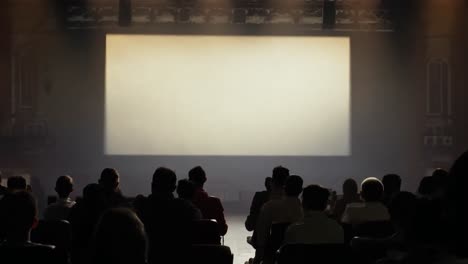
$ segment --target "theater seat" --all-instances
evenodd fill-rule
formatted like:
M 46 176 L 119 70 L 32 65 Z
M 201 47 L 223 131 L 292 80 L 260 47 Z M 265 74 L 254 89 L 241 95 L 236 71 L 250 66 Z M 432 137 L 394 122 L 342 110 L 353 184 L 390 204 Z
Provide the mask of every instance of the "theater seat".
M 189 251 L 187 264 L 191 263 L 210 264 L 233 264 L 233 255 L 229 247 L 221 245 L 192 245 Z
M 199 220 L 193 221 L 191 231 L 190 229 L 191 235 L 191 244 L 206 244 L 221 245 L 221 238 L 217 222 L 214 220 L 208 219 Z
M 368 222 L 356 225 L 353 229 L 354 236 L 365 237 L 378 238 L 382 238 L 390 236 L 395 233 L 394 232 L 393 226 L 390 221 L 371 221 L 373 222 Z
M 320 244 L 316 245 L 308 244 L 288 244 L 281 247 L 278 252 L 277 259 L 277 264 L 308 264 L 312 263 L 317 264 L 344 264 L 342 263 L 350 264 L 354 263 L 351 257 L 350 251 L 346 245 L 342 244 Z
M 54 246 L 50 245 L 45 245 L 33 243 L 28 243 L 20 246 L 16 245 L 0 244 L 0 257 L 1 263 L 16 264 L 29 264 L 36 263 L 59 264 L 68 264 L 68 259 L 61 254 L 56 254 L 58 253 Z
M 45 244 L 53 245 L 60 249 L 64 249 L 69 250 L 71 243 L 71 230 L 70 223 L 64 220 L 60 220 L 48 221 L 42 220 L 38 223 L 37 227 L 32 230 L 31 235 L 31 241 L 38 243 Z

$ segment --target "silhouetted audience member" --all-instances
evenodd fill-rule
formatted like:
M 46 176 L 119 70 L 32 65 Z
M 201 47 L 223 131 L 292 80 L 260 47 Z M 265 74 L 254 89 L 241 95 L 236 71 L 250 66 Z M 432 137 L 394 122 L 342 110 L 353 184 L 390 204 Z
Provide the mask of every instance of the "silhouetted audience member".
M 28 190 L 27 189 L 27 183 L 25 178 L 21 176 L 11 176 L 13 177 L 9 177 L 7 181 L 7 188 L 9 192 L 24 191 Z
M 258 215 L 264 203 L 265 203 L 269 200 L 272 186 L 272 177 L 266 177 L 264 183 L 266 190 L 258 192 L 256 192 L 252 200 L 252 202 L 250 208 L 250 212 L 245 222 L 245 226 L 248 231 L 252 231 L 256 228 L 255 227 L 257 221 Z
M 117 207 L 125 205 L 127 199 L 123 196 L 119 187 L 120 181 L 120 176 L 117 170 L 113 168 L 105 168 L 101 173 L 100 180 L 99 178 L 99 183 L 102 187 L 104 193 L 106 205 L 107 208 Z
M 436 192 L 437 188 L 437 184 L 436 179 L 432 176 L 425 176 L 427 177 L 423 177 L 419 184 L 418 189 L 418 193 L 421 197 L 429 199 L 432 199 L 434 196 Z
M 265 203 L 261 210 L 255 231 L 257 233 L 256 246 L 255 263 L 260 263 L 263 259 L 270 231 L 272 224 L 281 223 L 292 223 L 297 222 L 303 218 L 303 214 L 302 205 L 300 199 L 298 198 L 302 191 L 303 181 L 301 177 L 296 175 L 288 177 L 284 188 L 285 196 L 281 199 L 275 199 Z
M 391 200 L 396 193 L 400 192 L 401 186 L 401 178 L 399 175 L 395 174 L 388 174 L 383 177 L 382 181 L 384 188 L 382 200 L 383 203 L 388 206 Z
M 99 218 L 106 207 L 106 202 L 103 190 L 101 185 L 94 183 L 92 184 L 88 184 L 83 190 L 83 197 L 72 208 L 69 215 L 69 221 L 71 225 L 72 235 L 72 248 L 71 257 L 74 264 L 86 263 L 86 259 L 83 259 L 84 255 L 88 248 L 96 224 Z
M 280 199 L 284 198 L 284 188 L 286 181 L 288 178 L 290 174 L 289 173 L 289 169 L 286 168 L 281 166 L 280 166 L 273 168 L 270 196 L 269 200 Z
M 354 252 L 354 255 L 359 259 L 359 263 L 373 263 L 378 259 L 382 259 L 383 262 L 397 262 L 408 254 L 408 250 L 414 242 L 415 244 L 413 228 L 415 225 L 415 213 L 417 206 L 417 199 L 415 195 L 411 193 L 402 191 L 396 194 L 391 201 L 388 207 L 391 218 L 391 220 L 395 233 L 387 237 L 380 238 L 364 237 L 354 237 L 351 241 L 351 246 Z M 387 254 L 388 252 L 392 254 Z
M 45 210 L 44 215 L 44 220 L 68 220 L 68 218 L 71 208 L 75 205 L 75 201 L 70 198 L 70 194 L 73 190 L 73 180 L 69 175 L 59 176 L 56 182 L 55 189 L 58 195 L 58 200 L 54 203 L 50 204 Z
M 341 198 L 336 201 L 334 207 L 332 211 L 332 216 L 336 219 L 341 219 L 347 205 L 351 203 L 356 203 L 361 202 L 360 196 L 358 192 L 358 186 L 357 182 L 353 179 L 350 178 L 345 180 L 342 187 L 343 195 Z
M 195 187 L 194 183 L 189 180 L 185 179 L 183 179 L 178 181 L 176 192 L 177 192 L 179 198 L 183 199 L 187 201 L 192 204 L 193 204 L 193 200 L 195 196 L 196 187 Z M 200 210 L 195 206 L 194 207 L 196 210 L 197 218 L 202 218 L 202 214 Z
M 198 166 L 193 168 L 189 171 L 189 180 L 195 184 L 195 195 L 193 200 L 194 204 L 201 210 L 204 219 L 214 219 L 218 222 L 220 236 L 224 236 L 227 232 L 228 228 L 224 215 L 224 209 L 221 202 L 219 198 L 213 196 L 209 196 L 207 192 L 203 188 L 205 183 L 207 179 L 206 174 L 202 167 Z
M 176 174 L 168 168 L 160 167 L 154 171 L 152 182 L 152 193 L 148 197 L 138 196 L 134 202 L 134 206 L 140 219 L 143 221 L 149 240 L 149 263 L 160 263 L 165 260 L 168 263 L 175 263 L 180 260 L 181 254 L 177 254 L 176 251 L 187 246 L 188 241 L 187 236 L 190 230 L 188 230 L 194 220 L 199 220 L 196 208 L 188 201 L 174 197 L 173 193 L 176 189 Z
M 328 190 L 318 185 L 310 185 L 303 189 L 302 198 L 302 204 L 304 212 L 304 216 L 303 220 L 292 225 L 287 229 L 284 244 L 340 244 L 344 243 L 344 232 L 342 227 L 338 223 L 338 222 L 328 217 L 324 211 L 325 211 L 330 193 Z
M 30 236 L 31 230 L 38 224 L 37 213 L 37 204 L 36 200 L 31 193 L 24 191 L 16 191 L 5 195 L 0 204 L 0 216 L 2 229 L 5 229 L 6 238 L 0 245 L 0 257 L 2 263 L 28 264 L 33 263 L 66 263 L 66 259 L 60 259 L 53 246 L 34 243 L 30 242 Z
M 103 213 L 98 223 L 93 237 L 91 253 L 91 263 L 94 264 L 146 264 L 147 252 L 147 242 L 145 230 L 143 224 L 134 212 L 126 208 L 112 208 Z
M 373 177 L 369 177 L 364 180 L 361 185 L 361 197 L 364 202 L 360 203 L 354 203 L 348 204 L 342 217 L 342 222 L 348 224 L 359 224 L 367 222 L 382 221 L 386 221 L 390 219 L 388 211 L 385 205 L 381 203 L 383 192 L 384 187 L 380 180 Z

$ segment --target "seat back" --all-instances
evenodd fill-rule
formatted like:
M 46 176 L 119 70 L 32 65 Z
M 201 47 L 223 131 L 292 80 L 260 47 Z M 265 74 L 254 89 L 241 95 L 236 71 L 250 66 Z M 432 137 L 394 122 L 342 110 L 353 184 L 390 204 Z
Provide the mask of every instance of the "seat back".
M 62 254 L 58 253 L 56 249 L 55 250 L 53 246 L 47 245 L 31 244 L 23 246 L 11 246 L 2 244 L 0 247 L 0 258 L 2 263 L 28 264 L 35 263 L 62 264 L 67 264 L 67 258 Z
M 205 219 L 193 221 L 192 226 L 190 231 L 191 233 L 191 244 L 206 244 L 221 245 L 221 237 L 219 231 L 218 225 L 216 221 L 211 219 Z
M 361 224 L 359 224 L 353 227 L 353 236 L 365 237 L 378 238 L 382 238 L 390 236 L 395 233 L 394 232 L 393 224 L 389 221 L 374 221 L 370 222 L 366 222 Z
M 288 223 L 277 223 L 273 224 L 270 228 L 270 232 L 269 236 L 267 240 L 264 258 L 264 262 L 267 263 L 275 263 L 276 253 L 278 249 L 282 246 L 287 228 L 288 228 L 291 223 L 287 222 Z
M 59 249 L 64 249 L 68 251 L 71 246 L 71 227 L 69 222 L 64 220 L 56 220 L 50 221 L 40 220 L 36 228 L 32 230 L 31 235 L 31 241 L 37 243 L 53 245 Z
M 193 263 L 214 264 L 233 264 L 233 254 L 228 246 L 218 245 L 192 245 L 188 253 L 189 261 L 185 263 Z
M 283 246 L 282 246 L 278 252 L 277 259 L 277 264 L 307 264 L 311 263 L 318 264 L 334 264 L 353 263 L 351 256 L 350 251 L 346 245 L 342 244 L 319 244 L 315 245 L 311 244 L 288 244 Z

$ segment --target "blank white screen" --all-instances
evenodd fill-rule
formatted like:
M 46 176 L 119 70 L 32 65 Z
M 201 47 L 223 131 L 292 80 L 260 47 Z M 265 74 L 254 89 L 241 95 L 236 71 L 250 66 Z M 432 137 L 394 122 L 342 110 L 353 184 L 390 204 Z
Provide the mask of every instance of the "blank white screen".
M 350 154 L 350 45 L 348 37 L 219 36 L 140 35 L 106 35 L 105 133 L 105 153 L 111 155 L 248 155 L 271 156 L 342 156 Z

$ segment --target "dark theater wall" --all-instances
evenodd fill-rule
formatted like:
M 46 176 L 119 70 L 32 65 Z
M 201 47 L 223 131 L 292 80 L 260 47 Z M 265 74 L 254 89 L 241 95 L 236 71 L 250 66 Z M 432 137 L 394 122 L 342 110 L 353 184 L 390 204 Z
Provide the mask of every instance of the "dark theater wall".
M 11 107 L 10 103 L 11 99 L 11 66 L 10 62 L 11 58 L 11 24 L 10 15 L 6 6 L 6 2 L 2 1 L 0 4 L 0 68 L 0 128 L 5 127 L 8 120 Z

